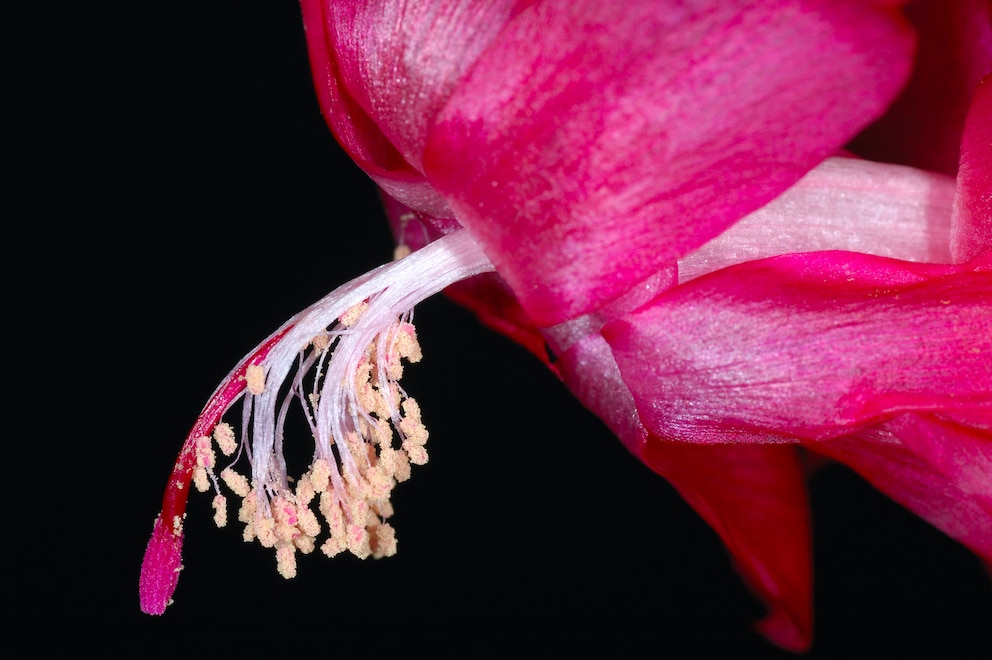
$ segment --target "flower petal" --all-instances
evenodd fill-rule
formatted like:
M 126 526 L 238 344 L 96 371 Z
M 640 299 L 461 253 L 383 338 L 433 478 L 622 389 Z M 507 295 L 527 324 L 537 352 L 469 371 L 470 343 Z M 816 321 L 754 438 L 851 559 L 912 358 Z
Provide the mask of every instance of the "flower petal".
M 499 0 L 483 3 L 466 0 L 440 0 L 416 3 L 388 0 L 372 3 L 349 0 L 302 0 L 301 4 L 315 86 L 320 106 L 331 130 L 352 158 L 389 194 L 414 209 L 440 217 L 453 217 L 449 207 L 422 175 L 422 158 L 427 128 L 461 76 L 504 25 L 517 0 Z
M 606 342 L 595 333 L 574 344 L 560 356 L 557 365 L 565 382 L 585 406 L 596 413 L 647 466 L 670 481 L 691 507 L 715 530 L 728 549 L 742 577 L 770 609 L 768 616 L 757 626 L 764 635 L 779 646 L 796 651 L 807 649 L 811 641 L 812 621 L 810 523 L 804 479 L 792 446 L 702 446 L 667 442 L 649 434 L 639 420 L 630 391 L 626 387 Z
M 793 447 L 778 445 L 689 445 L 660 440 L 653 436 L 645 446 L 644 462 L 668 479 L 681 495 L 714 529 L 727 547 L 744 579 L 769 607 L 770 612 L 757 628 L 773 642 L 788 650 L 803 651 L 808 649 L 812 639 L 812 581 L 810 525 L 804 475 Z
M 853 435 L 808 446 L 811 450 L 844 463 L 860 474 L 876 488 L 929 522 L 979 555 L 987 562 L 992 562 L 992 507 L 989 503 L 988 492 L 992 477 L 989 467 L 992 460 L 992 429 L 969 429 L 921 415 L 909 414 L 882 425 L 870 428 Z
M 409 164 L 345 87 L 342 80 L 342 72 L 336 56 L 336 44 L 332 39 L 333 31 L 329 29 L 331 5 L 323 0 L 301 0 L 301 5 L 313 78 L 318 102 L 327 123 L 335 137 L 356 163 L 372 177 L 381 187 L 411 206 L 424 209 L 438 215 L 450 214 L 447 204 L 426 181 L 421 173 Z
M 958 195 L 955 200 L 952 227 L 951 248 L 956 261 L 964 262 L 983 254 L 992 253 L 992 74 L 983 80 L 976 91 L 966 123 L 961 146 L 961 156 L 958 180 Z
M 493 0 L 482 3 L 472 0 L 435 0 L 428 2 L 410 2 L 403 0 L 380 0 L 376 2 L 360 2 L 353 0 L 324 0 L 327 38 L 332 45 L 339 81 L 407 161 L 417 170 L 422 170 L 422 158 L 429 126 L 468 69 L 495 38 L 514 12 L 519 0 Z
M 916 264 L 845 252 L 825 252 L 781 256 L 720 270 L 669 291 L 644 308 L 603 327 L 645 426 L 659 437 L 697 443 L 734 442 L 787 442 L 832 439 L 906 411 L 989 411 L 992 407 L 992 263 L 952 266 Z
M 631 453 L 643 461 L 645 443 L 648 439 L 648 431 L 640 421 L 631 392 L 624 382 L 609 345 L 597 332 L 574 343 L 560 355 L 556 365 L 563 381 L 580 402 L 589 410 L 596 414 L 617 436 Z
M 911 80 L 886 115 L 857 138 L 851 146 L 853 151 L 866 158 L 906 165 L 953 175 L 957 170 L 959 145 L 970 100 L 977 83 L 992 70 L 992 4 L 987 0 L 918 0 L 907 5 L 906 13 L 920 37 Z
M 897 10 L 872 3 L 801 0 L 681 3 L 672 1 L 546 0 L 521 10 L 482 54 L 452 96 L 428 138 L 424 172 L 446 197 L 460 220 L 479 240 L 538 325 L 549 326 L 595 309 L 669 262 L 688 252 L 782 192 L 884 110 L 908 75 L 913 39 Z
M 956 188 L 952 178 L 907 167 L 848 158 L 829 158 L 771 203 L 752 213 L 709 242 L 679 261 L 679 280 L 684 282 L 709 272 L 739 263 L 789 253 L 832 250 L 846 250 L 912 261 L 948 263 L 952 260 L 949 246 L 952 207 Z
M 977 417 L 973 420 L 953 416 L 909 414 L 900 416 L 886 424 L 909 450 L 926 461 L 964 492 L 975 499 L 992 515 L 992 412 L 984 415 L 984 422 L 980 423 Z M 992 544 L 992 536 L 986 540 Z

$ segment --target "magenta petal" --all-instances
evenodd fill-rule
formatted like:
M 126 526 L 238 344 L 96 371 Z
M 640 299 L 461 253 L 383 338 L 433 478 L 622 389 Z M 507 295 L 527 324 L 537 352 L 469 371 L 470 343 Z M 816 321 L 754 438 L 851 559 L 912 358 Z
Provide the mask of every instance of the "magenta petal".
M 388 1 L 371 3 L 352 0 L 301 0 L 302 9 L 313 76 L 319 104 L 334 135 L 350 155 L 388 194 L 414 209 L 440 217 L 453 217 L 445 201 L 422 175 L 422 157 L 428 126 L 460 77 L 498 31 L 515 5 L 515 0 L 480 3 L 469 0 L 443 0 L 427 3 Z
M 981 425 L 974 424 L 979 420 L 956 419 L 952 416 L 908 414 L 895 418 L 886 425 L 910 451 L 923 458 L 963 492 L 981 504 L 992 515 L 992 411 Z M 992 544 L 992 536 L 987 540 Z
M 660 437 L 695 443 L 742 442 L 785 442 L 832 439 L 905 411 L 992 411 L 992 269 L 916 264 L 845 252 L 793 254 L 744 264 L 701 277 L 658 297 L 652 304 L 604 327 L 603 334 L 610 344 L 646 428 Z
M 670 481 L 680 494 L 714 529 L 728 548 L 742 577 L 769 607 L 769 614 L 757 625 L 760 631 L 779 646 L 794 651 L 807 650 L 812 638 L 811 557 L 810 524 L 804 475 L 793 447 L 766 445 L 690 445 L 662 441 L 652 437 L 645 446 L 644 462 Z
M 529 6 L 514 17 L 477 61 L 444 108 L 428 138 L 424 169 L 430 181 L 445 195 L 461 221 L 476 236 L 533 319 L 541 326 L 552 325 L 595 309 L 778 195 L 882 112 L 907 77 L 914 40 L 896 9 L 858 1 L 705 2 L 584 0 L 549 0 Z
M 910 81 L 886 115 L 861 135 L 851 146 L 853 151 L 869 159 L 897 163 L 953 175 L 957 170 L 959 145 L 970 100 L 977 83 L 992 71 L 992 4 L 987 0 L 916 0 L 907 4 L 906 13 L 919 35 L 919 44 Z
M 992 253 L 992 74 L 983 80 L 976 91 L 966 123 L 962 140 L 960 165 L 958 177 L 958 194 L 955 200 L 952 228 L 951 247 L 956 261 L 963 262 L 984 254 Z
M 452 215 L 446 202 L 427 182 L 420 171 L 411 165 L 389 140 L 343 84 L 341 67 L 338 61 L 329 12 L 332 6 L 325 0 L 300 0 L 307 37 L 307 44 L 317 99 L 326 121 L 337 140 L 357 164 L 373 178 L 384 190 L 410 207 L 438 216 Z
M 929 522 L 979 555 L 987 562 L 992 562 L 992 509 L 987 496 L 992 473 L 989 469 L 992 452 L 992 429 L 981 430 L 962 427 L 955 429 L 945 422 L 935 422 L 918 415 L 907 415 L 890 423 L 864 430 L 855 435 L 811 445 L 810 449 L 844 463 L 860 474 L 876 488 Z M 978 459 L 978 464 L 959 463 Z
M 349 0 L 323 0 L 328 40 L 334 45 L 334 56 L 341 82 L 356 102 L 411 165 L 420 171 L 428 128 L 462 77 L 503 28 L 518 4 L 518 0 L 435 0 L 428 2 L 410 2 L 402 0 L 380 0 L 376 2 Z
M 577 342 L 559 357 L 557 365 L 565 382 L 585 406 L 596 413 L 640 460 L 667 479 L 722 539 L 744 579 L 769 608 L 769 614 L 759 625 L 759 630 L 778 646 L 797 651 L 807 649 L 811 641 L 812 621 L 810 523 L 804 479 L 791 446 L 698 446 L 661 441 L 649 435 L 639 421 L 632 396 L 622 380 L 608 345 L 597 333 Z

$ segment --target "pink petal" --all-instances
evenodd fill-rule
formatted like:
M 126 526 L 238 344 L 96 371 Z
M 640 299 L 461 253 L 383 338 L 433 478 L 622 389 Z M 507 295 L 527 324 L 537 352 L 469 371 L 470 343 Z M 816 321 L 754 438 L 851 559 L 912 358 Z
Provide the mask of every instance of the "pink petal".
M 301 0 L 308 50 L 317 98 L 326 121 L 337 140 L 359 166 L 364 170 L 383 188 L 412 206 L 425 209 L 439 215 L 450 214 L 446 203 L 426 181 L 421 173 L 408 163 L 342 84 L 340 67 L 328 26 L 330 5 L 322 0 Z
M 639 420 L 630 391 L 626 387 L 608 346 L 601 336 L 593 334 L 574 344 L 557 362 L 564 381 L 584 405 L 601 417 L 633 453 L 659 474 L 665 477 L 721 537 L 744 579 L 769 608 L 769 614 L 759 625 L 759 630 L 775 644 L 798 652 L 809 647 L 812 629 L 810 524 L 804 480 L 792 446 L 699 446 L 666 442 L 649 435 Z
M 982 424 L 969 423 L 965 418 L 951 416 L 910 414 L 899 416 L 884 426 L 894 432 L 905 447 L 925 460 L 963 492 L 977 501 L 992 515 L 992 412 L 988 412 Z M 987 540 L 992 544 L 992 536 Z
M 832 439 L 905 411 L 989 411 L 992 404 L 992 263 L 960 267 L 916 264 L 844 252 L 827 252 L 783 256 L 726 268 L 674 289 L 639 311 L 604 326 L 603 334 L 610 344 L 646 428 L 658 437 L 696 443 L 743 442 L 787 442 Z
M 845 250 L 912 261 L 950 263 L 951 209 L 956 189 L 953 178 L 906 167 L 848 158 L 830 158 L 811 171 L 791 188 L 767 205 L 750 214 L 715 238 L 679 261 L 679 280 L 684 282 L 712 271 L 746 261 L 795 252 Z
M 328 41 L 332 44 L 340 82 L 391 143 L 415 169 L 420 170 L 429 127 L 464 75 L 504 27 L 519 4 L 518 0 L 435 0 L 428 2 L 410 2 L 402 0 L 380 0 L 376 2 L 349 0 L 323 0 Z
M 609 345 L 597 332 L 578 341 L 558 356 L 557 366 L 561 377 L 570 390 L 585 407 L 597 415 L 636 457 L 643 460 L 645 445 L 648 439 L 648 432 L 640 421 L 631 392 L 624 382 Z
M 758 629 L 773 642 L 787 650 L 802 651 L 809 649 L 812 636 L 812 581 L 810 523 L 804 475 L 793 447 L 780 445 L 689 445 L 664 441 L 652 436 L 645 448 L 644 462 L 670 481 L 680 494 L 710 525 L 724 542 L 744 580 L 769 607 L 769 614 L 758 625 Z
M 370 3 L 351 0 L 301 0 L 308 47 L 318 101 L 331 130 L 353 159 L 389 194 L 410 207 L 440 217 L 453 217 L 445 201 L 422 176 L 422 160 L 427 128 L 461 76 L 500 29 L 514 6 L 515 0 L 480 3 L 469 0 L 441 0 L 429 3 L 389 1 Z
M 992 74 L 983 80 L 976 91 L 966 123 L 962 140 L 960 166 L 958 178 L 958 195 L 955 201 L 952 228 L 951 248 L 956 261 L 963 262 L 992 251 Z
M 855 435 L 810 445 L 810 449 L 849 465 L 874 486 L 982 557 L 985 562 L 992 562 L 992 508 L 989 503 L 988 492 L 992 477 L 989 467 L 992 450 L 992 430 L 979 430 L 960 427 L 956 430 L 946 423 L 916 415 L 906 415 L 888 423 L 862 431 Z M 959 459 L 978 460 L 978 466 L 959 463 Z
M 855 141 L 851 148 L 857 153 L 870 159 L 897 163 L 954 175 L 958 165 L 958 149 L 971 97 L 978 82 L 992 71 L 992 4 L 987 0 L 918 0 L 907 5 L 906 12 L 919 35 L 919 48 L 916 55 L 913 74 L 907 86 L 889 112 Z
M 882 112 L 907 77 L 913 37 L 894 9 L 863 2 L 785 0 L 778 2 L 666 2 L 652 0 L 618 3 L 611 0 L 548 0 L 522 9 L 482 54 L 451 97 L 429 137 L 424 163 L 429 180 L 445 195 L 461 222 L 477 237 L 534 321 L 545 327 L 596 309 L 668 262 L 682 256 L 778 195 Z

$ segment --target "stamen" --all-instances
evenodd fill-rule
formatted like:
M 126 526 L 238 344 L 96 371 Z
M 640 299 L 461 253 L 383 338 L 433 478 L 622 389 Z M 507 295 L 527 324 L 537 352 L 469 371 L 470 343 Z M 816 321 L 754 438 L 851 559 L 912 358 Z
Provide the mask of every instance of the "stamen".
M 264 369 L 259 365 L 255 364 L 249 366 L 246 370 L 245 377 L 246 385 L 248 392 L 252 395 L 259 395 L 264 391 L 265 385 L 265 376 Z
M 222 495 L 217 494 L 214 498 L 212 505 L 215 511 L 214 517 L 214 521 L 217 527 L 222 528 L 226 526 L 227 520 L 226 498 Z
M 219 423 L 214 430 L 213 437 L 224 455 L 229 457 L 233 454 L 237 447 L 234 430 L 230 424 L 224 423 Z
M 396 483 L 409 479 L 411 466 L 428 462 L 425 446 L 428 436 L 418 404 L 399 384 L 406 363 L 417 363 L 422 357 L 412 320 L 413 305 L 452 283 L 493 269 L 492 265 L 466 231 L 458 231 L 344 285 L 290 320 L 237 366 L 220 385 L 197 420 L 176 462 L 143 564 L 140 591 L 143 611 L 162 614 L 175 588 L 182 541 L 181 523 L 191 480 L 204 491 L 213 483 L 215 520 L 219 527 L 227 523 L 227 500 L 219 491 L 222 484 L 243 500 L 237 518 L 245 524 L 244 538 L 275 549 L 278 573 L 288 578 L 296 575 L 296 551 L 312 553 L 323 530 L 317 512 L 323 517 L 329 537 L 319 547 L 329 557 L 346 550 L 361 558 L 390 556 L 396 553 L 395 530 L 385 521 L 394 514 L 389 498 Z M 288 415 L 292 409 L 299 409 L 315 444 L 310 467 L 294 479 L 289 473 L 282 449 Z M 243 396 L 240 450 L 234 462 L 245 460 L 250 464 L 250 480 L 229 464 L 215 477 L 217 457 L 211 444 L 211 435 L 224 456 L 233 456 L 239 444 L 233 427 L 220 419 Z

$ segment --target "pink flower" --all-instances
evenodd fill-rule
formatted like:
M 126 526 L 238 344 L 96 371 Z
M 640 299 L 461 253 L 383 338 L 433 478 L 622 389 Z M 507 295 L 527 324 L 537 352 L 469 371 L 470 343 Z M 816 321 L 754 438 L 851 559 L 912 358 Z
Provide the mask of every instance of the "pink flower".
M 311 552 L 326 530 L 323 552 L 383 556 L 396 552 L 388 493 L 427 457 L 419 407 L 399 385 L 403 362 L 420 359 L 409 310 L 441 289 L 537 355 L 644 463 L 669 480 L 726 543 L 744 579 L 770 609 L 759 628 L 772 642 L 795 651 L 809 647 L 812 631 L 809 510 L 798 446 L 846 463 L 883 491 L 992 562 L 992 175 L 989 170 L 992 99 L 988 81 L 975 96 L 950 95 L 947 112 L 929 126 L 934 146 L 884 164 L 841 155 L 845 144 L 878 119 L 851 147 L 881 158 L 892 152 L 884 136 L 920 124 L 915 112 L 893 102 L 908 79 L 908 95 L 933 88 L 926 60 L 913 67 L 915 33 L 894 1 L 681 2 L 600 0 L 373 2 L 302 0 L 317 95 L 337 140 L 380 186 L 400 246 L 396 262 L 356 279 L 290 320 L 236 367 L 208 403 L 183 447 L 142 567 L 142 608 L 161 614 L 176 587 L 187 486 L 214 487 L 218 524 L 227 520 L 220 480 L 245 500 L 239 515 L 249 537 L 275 549 L 281 574 L 295 575 L 295 552 Z M 921 58 L 931 42 L 954 43 L 960 60 L 942 80 L 972 88 L 992 67 L 992 32 L 985 3 L 966 2 L 923 23 Z M 298 406 L 314 436 L 314 463 L 292 485 L 281 452 L 286 415 Z M 929 157 L 945 164 L 947 143 L 963 144 L 958 179 L 893 163 Z M 251 478 L 218 465 L 210 436 L 224 452 L 245 454 Z M 221 416 L 244 396 L 240 443 Z M 962 130 L 964 99 L 972 104 L 966 131 Z

